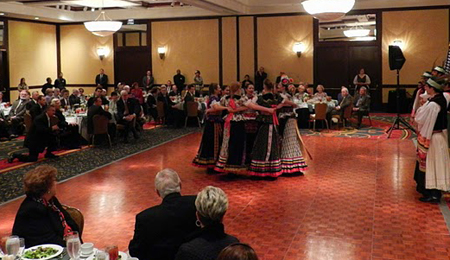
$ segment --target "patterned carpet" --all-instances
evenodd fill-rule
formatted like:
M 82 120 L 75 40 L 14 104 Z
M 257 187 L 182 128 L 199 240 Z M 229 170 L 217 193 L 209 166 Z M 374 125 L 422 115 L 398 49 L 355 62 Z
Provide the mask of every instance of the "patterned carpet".
M 22 187 L 22 178 L 23 174 L 37 166 L 43 164 L 48 164 L 57 168 L 59 172 L 58 180 L 64 180 L 107 164 L 121 159 L 125 157 L 142 151 L 161 144 L 168 141 L 176 139 L 190 133 L 199 131 L 199 127 L 176 129 L 159 127 L 149 131 L 144 131 L 140 139 L 136 141 L 131 140 L 129 144 L 119 143 L 120 148 L 116 146 L 111 149 L 108 147 L 104 147 L 76 150 L 76 152 L 72 152 L 53 160 L 44 160 L 29 164 L 26 164 L 22 167 L 5 172 L 0 174 L 0 203 L 13 199 L 23 194 Z
M 338 130 L 335 123 L 330 131 L 320 129 L 320 131 L 317 131 L 317 125 L 320 126 L 319 121 L 316 125 L 316 131 L 312 131 L 311 129 L 302 129 L 301 132 L 303 135 L 312 136 L 342 137 L 356 138 L 387 139 L 386 131 L 391 127 L 396 117 L 396 114 L 378 113 L 372 113 L 370 114 L 372 125 L 367 117 L 364 117 L 362 124 L 362 128 L 358 129 L 351 127 L 342 128 L 341 124 Z M 416 137 L 415 133 L 407 129 L 403 129 L 399 130 L 394 130 L 391 135 L 391 139 L 412 139 Z M 409 117 L 405 115 L 401 116 L 409 123 Z M 351 119 L 352 125 L 356 125 L 356 118 Z M 402 124 L 400 127 L 403 128 Z

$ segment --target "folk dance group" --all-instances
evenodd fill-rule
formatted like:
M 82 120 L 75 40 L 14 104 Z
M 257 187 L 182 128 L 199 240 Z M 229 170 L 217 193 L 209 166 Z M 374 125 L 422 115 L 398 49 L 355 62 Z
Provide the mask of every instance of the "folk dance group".
M 448 77 L 448 72 L 439 66 L 434 68 L 432 72 L 426 72 L 422 75 L 422 79 L 417 90 L 411 116 L 413 121 L 417 127 L 417 160 L 414 178 L 417 184 L 416 190 L 424 196 L 419 201 L 433 203 L 440 203 L 442 191 L 446 192 L 450 191 L 450 158 L 449 153 L 450 139 L 448 135 L 448 129 L 450 129 L 450 93 Z
M 285 90 L 292 81 L 285 75 L 281 80 L 281 93 L 277 94 L 272 83 L 268 79 L 264 83 L 264 88 L 262 94 L 257 96 L 252 85 L 247 86 L 246 95 L 242 94 L 241 85 L 235 82 L 229 86 L 229 93 L 220 97 L 221 89 L 217 84 L 211 84 L 209 99 L 207 106 L 207 115 L 201 143 L 197 155 L 193 161 L 194 166 L 207 168 L 209 172 L 229 173 L 233 174 L 273 178 L 283 175 L 302 175 L 307 167 L 302 151 L 304 147 L 301 138 L 294 112 L 296 105 L 293 101 L 293 97 Z

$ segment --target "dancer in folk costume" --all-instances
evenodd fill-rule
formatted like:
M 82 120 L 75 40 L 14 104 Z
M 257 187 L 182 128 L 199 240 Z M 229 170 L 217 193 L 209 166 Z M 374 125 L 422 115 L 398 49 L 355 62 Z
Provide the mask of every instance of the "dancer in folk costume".
M 246 149 L 245 119 L 242 112 L 248 109 L 245 105 L 247 100 L 245 96 L 240 96 L 241 90 L 240 83 L 234 83 L 229 86 L 230 91 L 229 95 L 223 97 L 220 102 L 221 106 L 228 108 L 228 113 L 225 117 L 223 136 L 223 140 L 219 158 L 214 169 L 214 171 L 240 174 L 244 174 L 247 170 L 245 163 Z
M 295 104 L 293 100 L 293 96 L 286 91 L 287 86 L 290 84 L 291 80 L 287 77 L 282 77 L 281 82 L 281 96 L 283 99 L 282 103 L 283 107 L 279 109 L 280 127 L 280 133 L 282 137 L 281 152 L 281 163 L 282 173 L 288 175 L 303 175 L 304 171 L 306 171 L 307 167 L 306 161 L 303 157 L 301 149 L 303 145 L 294 111 Z
M 264 82 L 263 94 L 257 98 L 257 105 L 271 110 L 263 111 L 257 116 L 257 121 L 261 124 L 256 137 L 252 152 L 252 159 L 249 168 L 248 174 L 252 176 L 265 177 L 277 177 L 282 174 L 280 155 L 280 140 L 277 127 L 278 127 L 278 120 L 274 110 L 282 101 L 282 97 L 279 95 L 274 93 L 274 86 L 267 78 Z
M 222 142 L 223 128 L 223 124 L 222 111 L 227 110 L 227 108 L 220 105 L 220 97 L 221 89 L 219 85 L 213 82 L 209 87 L 209 99 L 207 103 L 207 113 L 202 138 L 198 152 L 196 156 L 193 161 L 193 165 L 198 167 L 207 168 L 209 173 L 213 173 L 216 162 L 217 162 Z
M 251 154 L 256 136 L 259 128 L 259 125 L 256 119 L 259 111 L 249 108 L 248 110 L 244 111 L 245 124 L 246 138 L 246 164 L 249 165 L 251 161 Z M 251 102 L 252 104 L 256 104 L 258 97 L 255 92 L 255 88 L 253 84 L 250 84 L 245 87 L 247 102 Z
M 429 78 L 425 89 L 431 98 L 421 107 L 417 111 L 415 120 L 418 126 L 417 131 L 418 135 L 417 162 L 414 177 L 417 184 L 416 190 L 424 195 L 419 201 L 425 202 L 438 203 L 441 198 L 441 191 L 450 191 L 450 156 L 448 152 L 447 132 L 442 130 L 447 129 L 447 115 L 448 103 L 443 94 L 443 86 L 437 82 L 435 78 Z

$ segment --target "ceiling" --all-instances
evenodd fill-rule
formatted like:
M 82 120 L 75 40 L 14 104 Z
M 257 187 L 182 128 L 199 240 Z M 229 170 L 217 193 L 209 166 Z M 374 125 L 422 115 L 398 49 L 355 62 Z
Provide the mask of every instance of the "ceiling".
M 70 22 L 81 22 L 95 19 L 101 10 L 105 10 L 110 18 L 118 20 L 135 19 L 152 19 L 208 16 L 239 15 L 279 13 L 305 12 L 301 4 L 302 0 L 189 0 L 174 1 L 168 0 L 61 0 L 57 1 L 47 0 L 42 1 L 32 0 L 9 1 L 5 0 L 0 0 L 0 15 L 12 17 L 65 23 Z M 449 5 L 450 0 L 357 0 L 354 9 L 369 9 L 415 7 Z

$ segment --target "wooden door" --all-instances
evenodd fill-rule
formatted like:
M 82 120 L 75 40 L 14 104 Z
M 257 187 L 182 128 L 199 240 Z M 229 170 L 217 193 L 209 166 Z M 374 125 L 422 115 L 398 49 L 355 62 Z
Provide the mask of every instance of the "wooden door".
M 151 69 L 151 57 L 150 48 L 146 47 L 139 47 L 135 48 L 131 47 L 126 47 L 116 50 L 114 59 L 115 69 L 115 84 L 116 86 L 119 82 L 123 82 L 131 86 L 133 82 L 137 82 L 141 86 L 142 79 L 146 74 L 147 70 Z

